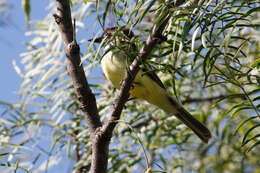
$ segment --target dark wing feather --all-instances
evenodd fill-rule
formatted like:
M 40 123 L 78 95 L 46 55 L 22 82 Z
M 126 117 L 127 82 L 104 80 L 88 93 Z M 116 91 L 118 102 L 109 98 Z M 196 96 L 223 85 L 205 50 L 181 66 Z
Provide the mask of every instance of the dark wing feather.
M 146 63 L 142 68 L 141 66 L 141 70 L 145 73 L 146 73 L 145 75 L 149 76 L 154 82 L 158 84 L 161 88 L 166 89 L 159 77 L 158 77 L 154 71 L 151 71 L 154 69 L 151 65 Z M 133 47 L 136 52 L 137 50 L 137 48 L 135 44 L 134 43 Z
M 141 70 L 146 73 L 145 75 L 149 76 L 154 82 L 158 84 L 161 88 L 166 89 L 159 77 L 156 74 L 156 73 L 152 71 L 153 69 L 154 68 L 150 65 L 149 64 L 145 64 L 145 67 L 141 67 Z M 133 49 L 135 53 L 136 52 L 138 51 L 136 45 L 133 43 L 128 42 L 130 41 L 121 41 L 122 44 L 120 45 L 124 45 L 124 43 L 126 43 L 131 47 L 127 49 L 126 48 L 126 52 L 127 52 L 132 49 Z M 129 40 L 130 39 L 134 36 L 133 32 L 128 29 L 125 29 L 124 32 L 124 34 L 128 36 Z M 112 29 L 116 29 L 118 28 L 114 28 Z M 131 62 L 133 61 L 131 60 L 130 60 Z
M 166 89 L 159 77 L 156 75 L 156 73 L 150 70 L 146 67 L 145 69 L 144 67 L 140 69 L 147 74 L 144 74 L 148 76 L 154 81 L 154 82 L 158 84 L 161 88 Z M 152 66 L 149 65 L 151 69 L 152 69 Z

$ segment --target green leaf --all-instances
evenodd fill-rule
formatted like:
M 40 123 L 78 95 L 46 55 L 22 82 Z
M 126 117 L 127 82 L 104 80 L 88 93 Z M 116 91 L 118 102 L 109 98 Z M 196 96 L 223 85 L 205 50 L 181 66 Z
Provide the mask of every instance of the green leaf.
M 105 10 L 103 13 L 102 21 L 102 25 L 105 26 L 106 18 L 107 20 L 107 15 L 109 11 L 111 3 L 111 0 L 109 0 L 106 5 Z
M 257 142 L 253 144 L 250 148 L 248 148 L 247 152 L 249 152 L 255 147 L 260 144 L 260 141 L 257 141 Z
M 209 32 L 204 32 L 201 36 L 201 38 L 202 44 L 204 48 L 207 48 L 206 37 L 206 36 L 208 33 Z
M 255 128 L 260 127 L 260 124 L 257 124 L 255 125 L 248 130 L 245 134 L 242 141 L 242 144 L 244 144 L 250 132 L 254 130 Z
M 230 116 L 231 117 L 233 117 L 236 113 L 242 111 L 240 110 L 245 110 L 250 109 L 248 110 L 253 109 L 252 105 L 248 105 L 250 106 L 243 106 L 236 109 Z
M 260 138 L 260 134 L 258 134 L 252 137 L 253 138 L 247 139 L 243 144 L 242 142 L 242 147 L 246 145 L 248 143 L 253 140 L 256 140 L 259 136 Z
M 189 32 L 191 27 L 191 23 L 192 22 L 189 21 L 185 22 L 183 29 L 182 36 L 182 40 L 185 41 L 187 36 L 189 35 Z
M 252 106 L 247 102 L 242 102 L 237 104 L 236 104 L 229 109 L 226 113 L 226 115 L 233 111 L 233 110 L 240 109 L 242 107 Z
M 146 8 L 140 15 L 138 19 L 134 25 L 138 24 L 139 23 L 143 20 L 144 17 L 152 7 L 156 1 L 157 0 L 152 0 L 148 6 Z
M 193 53 L 194 51 L 195 43 L 196 37 L 200 28 L 198 27 L 197 27 L 194 32 L 192 36 L 191 50 Z
M 27 24 L 29 24 L 30 18 L 30 13 L 31 9 L 30 4 L 30 0 L 22 0 L 22 7 L 24 10 L 26 17 Z
M 66 153 L 69 158 L 71 155 L 71 149 L 72 141 L 71 137 L 69 137 L 67 143 L 67 152 Z
M 247 17 L 253 13 L 256 12 L 260 12 L 260 7 L 255 7 L 257 8 L 252 8 L 245 13 L 242 17 Z
M 253 68 L 257 67 L 257 69 L 260 65 L 260 58 L 259 58 L 255 60 L 254 63 L 251 64 L 252 69 Z

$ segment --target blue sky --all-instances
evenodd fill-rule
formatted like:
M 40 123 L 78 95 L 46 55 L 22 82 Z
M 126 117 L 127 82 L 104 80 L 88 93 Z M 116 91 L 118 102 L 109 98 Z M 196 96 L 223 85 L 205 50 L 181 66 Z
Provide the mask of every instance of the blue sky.
M 8 1 L 12 6 L 11 10 L 10 8 L 9 18 L 5 20 L 6 25 L 0 27 L 0 48 L 1 54 L 0 73 L 0 78 L 2 81 L 0 87 L 0 101 L 13 102 L 18 100 L 18 95 L 15 93 L 19 90 L 19 86 L 21 83 L 22 79 L 18 76 L 13 67 L 12 62 L 14 59 L 21 68 L 20 62 L 22 58 L 18 55 L 26 50 L 23 42 L 30 39 L 24 35 L 27 28 L 25 15 L 21 6 L 21 1 Z M 45 10 L 47 5 L 49 4 L 49 0 L 32 0 L 31 3 L 31 20 L 39 20 L 44 18 L 49 11 Z
M 12 103 L 18 101 L 19 97 L 17 93 L 22 80 L 16 72 L 12 64 L 12 61 L 15 60 L 18 66 L 22 69 L 24 69 L 20 63 L 21 59 L 20 54 L 25 51 L 26 47 L 24 44 L 25 41 L 30 41 L 28 40 L 32 39 L 24 35 L 27 29 L 26 19 L 25 15 L 21 6 L 21 1 L 8 1 L 12 6 L 9 12 L 9 18 L 4 20 L 6 25 L 0 27 L 0 49 L 1 53 L 0 74 L 0 78 L 2 81 L 0 87 L 0 101 Z M 40 20 L 44 18 L 48 12 L 46 8 L 49 3 L 49 0 L 31 0 L 31 20 Z M 62 171 L 66 172 L 74 164 L 70 164 L 71 161 L 67 159 L 64 159 L 63 162 L 66 166 L 59 165 L 53 168 L 48 172 L 57 172 Z

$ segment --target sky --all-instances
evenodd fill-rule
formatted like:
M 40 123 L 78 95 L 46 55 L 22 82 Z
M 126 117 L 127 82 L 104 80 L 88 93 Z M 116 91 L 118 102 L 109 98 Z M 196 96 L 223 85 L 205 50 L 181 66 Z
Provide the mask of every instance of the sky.
M 9 18 L 5 20 L 5 25 L 0 25 L 0 46 L 1 58 L 2 62 L 0 64 L 0 78 L 2 81 L 0 87 L 0 100 L 5 102 L 14 103 L 19 101 L 19 97 L 17 93 L 22 80 L 16 72 L 12 64 L 12 61 L 16 61 L 16 63 L 22 70 L 23 68 L 20 62 L 21 60 L 20 54 L 25 51 L 26 47 L 24 44 L 25 41 L 30 41 L 28 40 L 32 39 L 25 35 L 27 28 L 26 18 L 21 5 L 21 1 L 8 1 L 12 6 L 9 12 Z M 48 12 L 46 8 L 49 3 L 49 0 L 31 0 L 31 20 L 39 20 L 44 19 Z M 72 165 L 70 160 L 66 159 L 62 162 L 67 166 L 61 165 L 52 168 L 49 172 L 53 173 L 61 171 L 64 172 L 68 171 Z M 0 108 L 0 114 L 1 112 L 1 106 Z
M 19 89 L 22 79 L 18 75 L 14 69 L 14 68 L 11 62 L 15 60 L 18 66 L 22 67 L 20 63 L 21 59 L 20 54 L 25 51 L 24 41 L 31 39 L 25 36 L 25 32 L 27 29 L 26 19 L 25 15 L 21 6 L 21 1 L 8 1 L 12 7 L 9 11 L 9 18 L 5 20 L 5 25 L 0 27 L 0 50 L 1 54 L 0 73 L 0 78 L 2 81 L 0 87 L 0 101 L 9 102 L 13 102 L 18 101 L 18 95 L 16 94 Z M 31 20 L 40 20 L 44 18 L 48 12 L 45 7 L 49 4 L 49 0 L 32 0 L 31 3 Z

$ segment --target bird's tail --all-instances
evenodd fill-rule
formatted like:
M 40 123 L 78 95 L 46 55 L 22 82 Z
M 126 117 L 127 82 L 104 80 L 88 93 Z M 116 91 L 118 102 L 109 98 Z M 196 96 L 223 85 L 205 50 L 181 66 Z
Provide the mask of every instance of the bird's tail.
M 188 111 L 184 109 L 185 108 L 173 98 L 169 96 L 169 101 L 170 101 L 174 108 L 174 112 L 170 112 L 172 113 L 180 120 L 192 130 L 203 142 L 208 143 L 209 139 L 211 138 L 211 134 L 207 127 L 191 115 Z

